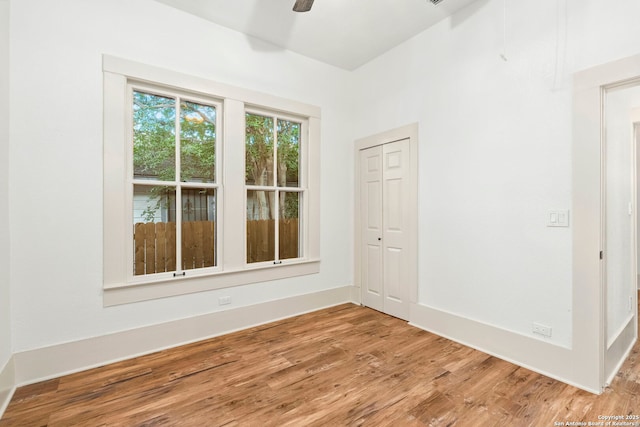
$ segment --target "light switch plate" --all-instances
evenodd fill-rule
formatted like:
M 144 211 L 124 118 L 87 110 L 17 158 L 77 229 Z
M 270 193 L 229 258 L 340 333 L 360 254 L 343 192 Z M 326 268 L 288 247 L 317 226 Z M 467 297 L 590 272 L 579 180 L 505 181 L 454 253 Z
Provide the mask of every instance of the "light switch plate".
M 547 227 L 569 227 L 569 210 L 552 210 L 548 212 L 547 219 Z

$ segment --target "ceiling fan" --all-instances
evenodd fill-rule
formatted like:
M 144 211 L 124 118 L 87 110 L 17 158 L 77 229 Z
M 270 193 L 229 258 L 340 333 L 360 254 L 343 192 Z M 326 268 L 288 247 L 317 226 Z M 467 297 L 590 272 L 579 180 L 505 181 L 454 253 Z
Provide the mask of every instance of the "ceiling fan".
M 311 10 L 314 0 L 296 0 L 296 1 L 293 7 L 293 11 L 298 12 L 307 12 Z M 430 0 L 434 5 L 437 4 L 443 0 Z
M 293 11 L 298 12 L 306 12 L 310 10 L 313 4 L 314 0 L 296 0 L 296 1 L 293 7 Z

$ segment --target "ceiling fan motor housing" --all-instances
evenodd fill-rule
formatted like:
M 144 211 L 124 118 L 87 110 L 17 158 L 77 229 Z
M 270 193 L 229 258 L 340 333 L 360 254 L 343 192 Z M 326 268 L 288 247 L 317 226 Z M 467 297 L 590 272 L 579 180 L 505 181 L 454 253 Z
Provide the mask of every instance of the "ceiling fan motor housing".
M 313 0 L 296 0 L 295 4 L 294 5 L 293 10 L 297 12 L 306 12 L 310 10 L 313 4 Z

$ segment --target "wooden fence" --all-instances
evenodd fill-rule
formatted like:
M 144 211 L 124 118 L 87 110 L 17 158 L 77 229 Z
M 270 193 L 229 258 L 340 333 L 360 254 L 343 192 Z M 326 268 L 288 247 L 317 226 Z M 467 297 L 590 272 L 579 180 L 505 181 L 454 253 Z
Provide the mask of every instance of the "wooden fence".
M 134 255 L 135 275 L 151 274 L 169 271 L 176 271 L 176 224 L 172 222 L 166 223 L 138 223 L 134 225 Z M 182 223 L 182 257 L 179 269 L 185 270 L 215 266 L 215 234 L 215 225 L 213 221 L 195 221 Z
M 134 228 L 134 275 L 140 275 L 208 267 L 215 265 L 215 225 L 213 221 L 194 221 L 182 223 L 182 256 L 180 267 L 176 269 L 176 223 L 135 223 Z M 275 220 L 270 220 L 247 221 L 247 263 L 275 260 Z M 299 242 L 298 219 L 284 219 L 279 221 L 279 231 L 280 235 L 279 244 L 279 260 L 299 257 Z
M 247 222 L 247 262 L 252 263 L 257 262 L 270 261 L 275 259 L 275 220 L 255 220 Z M 299 257 L 299 232 L 298 219 L 281 219 L 279 222 L 279 259 L 289 259 Z

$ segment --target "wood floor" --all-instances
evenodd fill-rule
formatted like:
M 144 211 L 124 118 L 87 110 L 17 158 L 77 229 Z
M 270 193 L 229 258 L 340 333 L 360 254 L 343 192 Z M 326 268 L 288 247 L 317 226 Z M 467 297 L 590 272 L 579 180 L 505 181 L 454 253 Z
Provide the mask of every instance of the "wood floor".
M 0 427 L 19 426 L 338 426 L 346 425 L 447 426 L 551 426 L 570 421 L 598 422 L 598 415 L 640 414 L 640 368 L 638 364 L 638 345 L 612 385 L 602 396 L 596 396 L 410 326 L 402 321 L 363 307 L 347 304 L 236 333 L 20 388 L 16 392 L 1 422 Z

